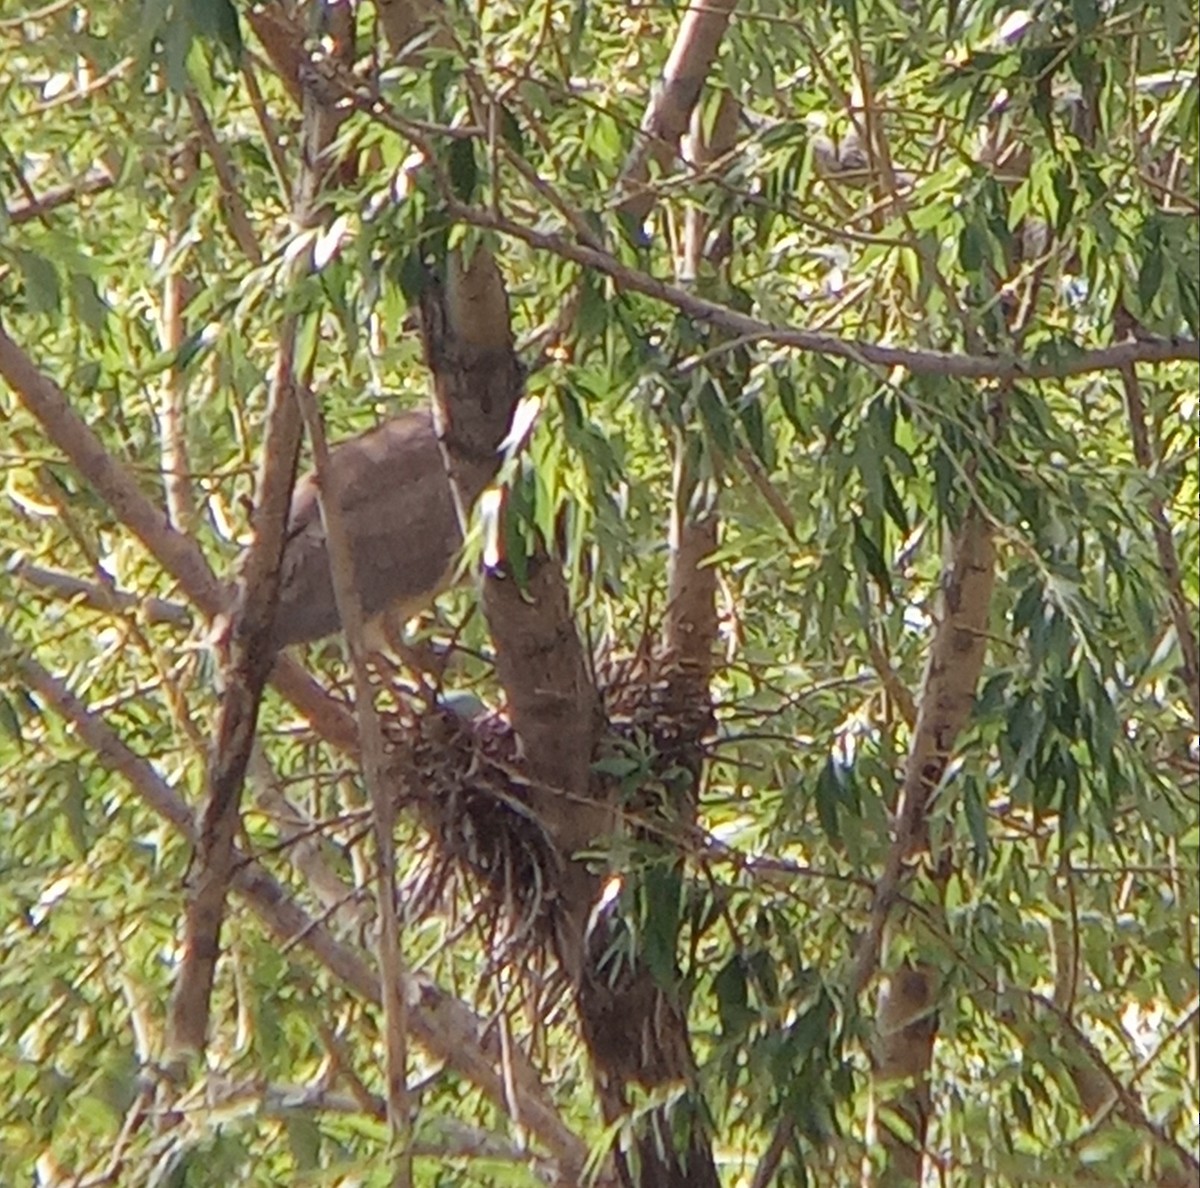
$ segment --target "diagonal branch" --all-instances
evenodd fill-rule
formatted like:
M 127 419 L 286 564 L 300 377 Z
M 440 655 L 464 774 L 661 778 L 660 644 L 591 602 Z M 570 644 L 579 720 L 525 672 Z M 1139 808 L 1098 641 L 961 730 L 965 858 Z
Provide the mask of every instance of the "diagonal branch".
M 71 406 L 64 392 L 48 377 L 41 373 L 16 343 L 0 328 L 0 372 L 29 412 L 38 420 L 49 439 L 68 457 L 80 475 L 87 480 L 123 524 L 143 543 L 149 552 L 178 583 L 190 600 L 210 620 L 229 608 L 229 590 L 218 581 L 194 539 L 172 528 L 162 510 L 144 495 L 130 471 L 107 451 L 102 442 Z M 293 659 L 278 657 L 272 677 L 273 685 L 310 721 L 323 738 L 344 751 L 356 746 L 356 731 L 351 717 Z
M 618 208 L 639 224 L 647 217 L 657 200 L 657 193 L 647 184 L 653 163 L 660 171 L 668 167 L 676 156 L 736 5 L 736 0 L 702 0 L 690 4 L 683 16 L 656 94 L 645 111 L 637 141 L 622 170 L 618 185 L 630 193 Z
M 56 597 L 69 600 L 77 599 L 86 605 L 102 611 L 140 613 L 149 624 L 168 624 L 186 627 L 191 621 L 191 613 L 186 605 L 152 597 L 145 597 L 96 581 L 88 581 L 63 572 L 34 565 L 19 556 L 9 569 L 19 580 L 39 589 L 46 590 Z
M 174 527 L 185 530 L 194 524 L 197 509 L 187 441 L 187 385 L 178 354 L 186 341 L 185 312 L 195 291 L 185 269 L 187 236 L 196 209 L 192 189 L 198 165 L 196 145 L 190 139 L 182 146 L 175 161 L 170 164 L 171 186 L 170 213 L 160 331 L 163 349 L 174 357 L 164 379 L 164 387 L 156 412 L 159 425 L 161 466 L 166 503 Z
M 466 1005 L 424 978 L 411 978 L 405 983 L 413 1035 L 429 1053 L 477 1088 L 505 1114 L 515 1093 L 522 1121 L 558 1162 L 564 1186 L 577 1184 L 587 1155 L 586 1146 L 563 1124 L 527 1058 L 511 1049 L 502 1056 L 498 1042 L 483 1040 L 487 1027 Z M 194 844 L 197 840 L 192 812 L 146 759 L 132 751 L 103 717 L 89 709 L 66 685 L 0 631 L 0 646 L 24 683 L 71 727 L 108 770 L 120 775 L 143 802 Z M 379 978 L 359 952 L 337 940 L 325 924 L 311 918 L 258 862 L 235 848 L 232 885 L 284 948 L 299 946 L 343 984 L 366 1001 L 379 1004 Z
M 995 550 L 992 530 L 979 510 L 972 507 L 951 543 L 942 576 L 939 606 L 893 828 L 893 840 L 876 887 L 867 927 L 859 940 L 848 978 L 848 995 L 855 1000 L 867 987 L 878 967 L 887 922 L 912 869 L 911 862 L 927 845 L 927 822 L 956 741 L 968 722 L 985 656 L 987 640 L 986 628 L 995 576 Z M 918 1183 L 928 1106 L 922 1082 L 934 1036 L 935 972 L 924 965 L 904 967 L 890 975 L 879 1002 L 873 1072 L 876 1082 L 916 1080 L 914 1091 L 900 1107 L 913 1111 L 906 1120 L 916 1140 L 908 1142 L 886 1130 L 883 1138 L 902 1183 Z M 791 1138 L 792 1118 L 782 1117 L 753 1182 L 754 1188 L 766 1188 Z
M 1160 566 L 1167 589 L 1169 606 L 1183 660 L 1182 676 L 1194 723 L 1200 726 L 1200 651 L 1195 624 L 1195 610 L 1189 606 L 1183 587 L 1180 564 L 1164 502 L 1153 488 L 1149 494 L 1149 510 L 1152 530 Z M 1135 366 L 1131 363 L 1121 370 L 1135 460 L 1148 478 L 1157 471 L 1159 461 L 1157 448 L 1150 435 L 1140 383 Z
M 7 218 L 12 224 L 18 225 L 41 218 L 59 208 L 77 202 L 86 197 L 105 192 L 116 184 L 116 173 L 104 166 L 96 166 L 75 181 L 49 189 L 29 197 L 24 203 L 16 204 L 7 211 Z
M 252 537 L 233 614 L 228 659 L 215 730 L 216 739 L 207 774 L 207 796 L 199 835 L 184 926 L 183 955 L 169 1012 L 168 1049 L 172 1054 L 204 1051 L 227 892 L 233 871 L 234 840 L 241 821 L 240 806 L 243 786 L 254 743 L 262 694 L 276 654 L 270 640 L 279 597 L 281 564 L 291 496 L 295 483 L 301 435 L 301 420 L 296 388 L 309 386 L 316 352 L 307 353 L 301 376 L 295 373 L 300 312 L 286 315 L 280 333 L 266 417 L 266 432 L 252 523 Z M 311 92 L 304 93 L 303 164 L 298 176 L 293 214 L 298 227 L 311 226 L 318 217 L 317 199 L 326 165 L 322 159 L 335 125 Z M 301 277 L 312 267 L 311 248 L 296 258 L 292 276 Z
M 195 540 L 171 527 L 162 511 L 144 495 L 130 472 L 107 451 L 99 439 L 71 407 L 61 388 L 40 372 L 15 342 L 0 328 L 0 372 L 29 412 L 40 422 L 48 437 L 66 454 L 80 474 L 89 481 L 121 522 L 125 524 L 182 586 L 190 598 L 209 619 L 224 610 L 229 595 L 214 576 Z
M 241 792 L 256 733 L 260 700 L 275 656 L 268 642 L 279 594 L 279 574 L 290 495 L 295 480 L 300 440 L 299 415 L 294 395 L 295 318 L 284 327 L 267 416 L 267 430 L 253 522 L 253 538 L 246 561 L 242 589 L 233 616 L 229 655 L 215 731 L 216 739 L 207 775 L 207 797 L 196 849 L 196 864 L 185 920 L 182 959 L 171 1004 L 168 1047 L 171 1052 L 204 1051 L 226 894 L 234 868 L 234 839 L 240 823 Z
M 914 735 L 911 742 L 893 830 L 893 839 L 882 876 L 877 884 L 868 927 L 859 942 L 849 981 L 851 995 L 858 996 L 870 981 L 878 961 L 885 924 L 910 869 L 909 860 L 923 848 L 929 811 L 956 741 L 968 720 L 986 649 L 986 623 L 995 576 L 995 552 L 991 529 L 977 510 L 971 510 L 953 541 L 942 580 L 941 603 L 920 696 Z

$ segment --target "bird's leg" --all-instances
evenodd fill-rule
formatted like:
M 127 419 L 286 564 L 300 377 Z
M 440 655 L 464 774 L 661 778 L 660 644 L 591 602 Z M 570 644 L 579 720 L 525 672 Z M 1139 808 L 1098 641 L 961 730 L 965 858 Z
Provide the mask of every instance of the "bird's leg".
M 380 627 L 390 649 L 417 680 L 423 691 L 432 703 L 443 682 L 448 656 L 429 641 L 409 643 L 404 637 L 404 623 L 397 622 L 396 617 L 385 613 L 380 620 Z

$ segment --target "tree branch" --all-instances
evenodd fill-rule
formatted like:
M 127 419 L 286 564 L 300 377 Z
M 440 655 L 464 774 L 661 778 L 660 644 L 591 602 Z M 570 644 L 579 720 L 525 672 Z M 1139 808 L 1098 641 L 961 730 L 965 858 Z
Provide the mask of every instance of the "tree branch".
M 184 928 L 183 953 L 170 1010 L 168 1047 L 171 1052 L 203 1051 L 207 1036 L 211 992 L 217 961 L 226 894 L 234 867 L 234 839 L 240 823 L 241 791 L 255 737 L 261 695 L 275 657 L 268 643 L 279 593 L 279 571 L 291 491 L 295 480 L 300 440 L 299 412 L 292 392 L 297 381 L 292 370 L 296 328 L 294 316 L 284 325 L 267 415 L 267 429 L 253 522 L 253 538 L 246 559 L 242 589 L 233 616 L 229 652 L 207 780 L 207 797 L 200 830 Z
M 26 354 L 0 328 L 0 371 L 30 413 L 39 421 L 52 441 L 65 453 L 82 476 L 88 480 L 118 517 L 181 584 L 191 600 L 210 618 L 225 608 L 228 594 L 215 578 L 195 540 L 170 527 L 163 512 L 147 499 L 128 470 L 112 457 L 84 421 L 74 412 L 61 389 L 36 369 Z
M 531 772 L 542 790 L 531 789 L 535 809 L 567 857 L 603 833 L 598 816 L 580 809 L 586 803 L 591 759 L 599 724 L 598 701 L 570 611 L 566 587 L 560 569 L 543 549 L 532 557 L 524 589 L 511 575 L 489 572 L 483 582 L 483 604 L 495 646 L 497 674 L 506 694 L 509 716 Z M 433 375 L 440 433 L 448 470 L 464 522 L 477 497 L 495 476 L 513 412 L 523 389 L 523 375 L 515 354 L 505 287 L 492 256 L 480 247 L 468 264 L 453 254 L 444 289 L 431 283 L 421 297 L 421 323 L 427 361 Z
M 386 1064 L 385 1073 L 387 1116 L 398 1163 L 397 1188 L 407 1188 L 412 1182 L 412 1124 L 407 1083 L 407 1004 L 400 990 L 405 980 L 397 902 L 395 838 L 395 804 L 384 777 L 384 741 L 375 699 L 375 688 L 367 666 L 362 603 L 356 584 L 350 533 L 343 516 L 342 474 L 331 465 L 329 448 L 320 412 L 311 393 L 299 387 L 295 395 L 312 445 L 319 504 L 326 535 L 336 605 L 349 652 L 355 692 L 355 706 L 364 778 L 373 809 L 377 866 L 376 877 L 379 936 L 380 995 L 383 1006 Z
M 968 720 L 986 649 L 986 624 L 995 576 L 995 553 L 991 530 L 977 510 L 971 510 L 954 539 L 943 575 L 939 612 L 919 700 L 916 724 L 908 755 L 888 857 L 877 887 L 868 928 L 859 942 L 849 982 L 851 994 L 858 996 L 869 982 L 877 964 L 885 924 L 907 874 L 909 859 L 924 846 L 927 815 L 957 738 Z
M 10 571 L 18 579 L 40 589 L 47 590 L 57 597 L 70 600 L 77 599 L 86 605 L 102 611 L 140 613 L 149 624 L 190 625 L 192 617 L 187 606 L 157 598 L 141 596 L 96 582 L 88 581 L 69 574 L 33 565 L 19 556 L 10 566 Z
M 227 893 L 233 870 L 234 840 L 240 824 L 241 793 L 255 738 L 261 697 L 276 654 L 270 642 L 279 596 L 281 563 L 291 497 L 295 483 L 301 435 L 301 416 L 296 389 L 309 386 L 316 352 L 309 352 L 299 378 L 294 372 L 300 312 L 286 315 L 280 333 L 266 417 L 266 431 L 252 523 L 252 539 L 245 560 L 238 600 L 233 612 L 223 689 L 215 729 L 215 743 L 207 774 L 207 796 L 199 836 L 184 925 L 183 954 L 169 1011 L 168 1052 L 204 1052 Z M 308 89 L 304 93 L 303 156 L 293 203 L 294 220 L 299 227 L 311 226 L 317 219 L 317 198 L 327 163 L 322 159 L 335 123 Z M 298 256 L 292 268 L 296 278 L 311 270 L 311 249 Z M 248 255 L 259 250 L 252 236 L 240 245 Z M 203 131 L 207 121 L 197 100 L 192 106 Z
M 952 542 L 942 578 L 940 603 L 895 817 L 893 839 L 876 890 L 867 929 L 859 941 L 850 976 L 849 994 L 860 996 L 878 965 L 887 921 L 910 869 L 909 860 L 928 848 L 927 819 L 957 740 L 969 718 L 986 652 L 986 628 L 995 576 L 995 551 L 991 528 L 977 508 L 972 507 Z M 914 1185 L 920 1183 L 931 1100 L 928 1075 L 937 1028 L 937 971 L 919 962 L 901 966 L 886 978 L 879 997 L 872 1053 L 872 1127 L 887 1158 L 889 1182 Z M 878 1093 L 888 1093 L 887 1111 L 903 1120 L 903 1130 L 897 1130 L 886 1117 L 879 1123 Z
M 1149 508 L 1152 530 L 1160 566 L 1167 589 L 1169 607 L 1183 660 L 1182 673 L 1185 691 L 1193 716 L 1193 724 L 1200 726 L 1200 647 L 1195 626 L 1195 611 L 1189 606 L 1183 587 L 1180 564 L 1165 505 L 1153 487 L 1149 493 Z M 1135 366 L 1131 363 L 1121 369 L 1121 373 L 1135 459 L 1148 479 L 1158 470 L 1158 451 L 1151 439 L 1140 383 Z
M 40 194 L 32 196 L 23 203 L 15 205 L 7 211 L 7 218 L 14 226 L 41 218 L 59 208 L 77 202 L 82 198 L 104 192 L 112 188 L 116 180 L 115 174 L 106 167 L 101 166 L 90 170 L 80 178 L 67 184 L 49 189 Z
M 1118 369 L 1131 363 L 1200 362 L 1200 341 L 1189 338 L 1142 338 L 1091 350 L 1064 345 L 1064 357 L 1054 362 L 1039 362 L 1032 359 L 886 346 L 824 332 L 792 328 L 751 317 L 623 264 L 610 254 L 566 239 L 556 233 L 539 231 L 493 211 L 471 206 L 451 197 L 446 200 L 452 216 L 476 227 L 494 231 L 609 276 L 620 287 L 665 302 L 686 315 L 746 339 L 852 361 L 862 365 L 902 369 L 910 373 L 969 379 L 1017 380 L 1062 378 Z
M 189 89 L 186 94 L 188 106 L 202 143 L 217 176 L 229 227 L 243 255 L 256 266 L 262 263 L 263 254 L 249 217 L 241 187 L 238 183 L 228 157 L 213 128 L 203 104 L 193 90 Z
M 736 5 L 736 0 L 702 0 L 689 5 L 683 16 L 656 94 L 646 108 L 637 140 L 621 172 L 617 187 L 628 192 L 618 209 L 639 223 L 646 218 L 658 199 L 654 189 L 646 185 L 652 163 L 665 170 L 676 156 Z
M 188 140 L 171 166 L 172 190 L 168 239 L 166 247 L 167 273 L 164 283 L 160 332 L 164 351 L 175 357 L 167 372 L 158 410 L 161 444 L 161 467 L 167 507 L 174 527 L 186 532 L 195 522 L 196 507 L 187 442 L 186 388 L 184 373 L 178 362 L 178 354 L 185 341 L 184 313 L 192 297 L 192 288 L 183 265 L 188 231 L 195 209 L 191 187 L 195 180 L 198 163 L 195 142 Z
M 564 1124 L 550 1103 L 532 1065 L 518 1053 L 506 1052 L 509 1063 L 507 1083 L 498 1042 L 483 1043 L 486 1026 L 467 1006 L 424 978 L 410 977 L 405 984 L 413 1036 L 433 1056 L 476 1087 L 505 1114 L 515 1088 L 522 1123 L 536 1135 L 559 1164 L 564 1186 L 579 1184 L 587 1148 Z M 103 717 L 90 710 L 57 676 L 53 676 L 0 630 L 0 647 L 24 683 L 70 725 L 108 770 L 122 777 L 147 807 L 171 823 L 192 845 L 198 841 L 191 811 L 145 759 L 133 752 Z M 336 939 L 325 925 L 310 917 L 256 860 L 234 848 L 232 885 L 285 949 L 297 945 L 363 1000 L 379 1005 L 379 977 L 359 953 Z

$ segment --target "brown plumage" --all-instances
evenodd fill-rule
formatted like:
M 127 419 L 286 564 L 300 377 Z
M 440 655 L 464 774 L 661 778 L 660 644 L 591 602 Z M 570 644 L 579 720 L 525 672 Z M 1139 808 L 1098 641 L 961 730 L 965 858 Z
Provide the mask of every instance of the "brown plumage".
M 390 609 L 407 619 L 425 607 L 449 583 L 462 536 L 431 412 L 404 413 L 373 430 L 335 446 L 329 457 L 342 489 L 341 511 L 350 539 L 357 589 L 367 621 Z M 281 567 L 281 592 L 271 639 L 275 649 L 322 638 L 342 629 L 333 591 L 326 535 L 319 508 L 315 475 L 307 474 L 297 483 L 293 496 Z

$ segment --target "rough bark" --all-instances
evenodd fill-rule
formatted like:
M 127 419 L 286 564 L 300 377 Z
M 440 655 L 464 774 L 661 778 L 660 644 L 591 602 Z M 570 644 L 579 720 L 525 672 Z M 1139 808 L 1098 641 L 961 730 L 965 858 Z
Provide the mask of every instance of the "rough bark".
M 876 1182 L 880 1188 L 897 1188 L 921 1183 L 925 1142 L 931 1107 L 929 1073 L 937 1031 L 937 973 L 929 966 L 903 964 L 884 977 L 878 999 L 871 1056 L 872 1072 L 871 1116 L 868 1126 L 868 1144 L 886 1151 L 886 1162 Z
M 625 1115 L 633 1086 L 662 1091 L 692 1080 L 694 1073 L 684 1012 L 640 967 L 616 977 L 603 963 L 609 920 L 591 920 L 604 883 L 577 855 L 611 832 L 616 819 L 611 790 L 590 772 L 593 755 L 603 724 L 600 701 L 572 615 L 562 569 L 544 546 L 532 557 L 522 585 L 501 567 L 490 569 L 483 579 L 483 600 L 512 728 L 517 738 L 527 799 L 558 850 L 557 881 L 551 893 L 555 953 L 575 988 L 582 1029 L 606 1117 L 613 1122 Z M 513 351 L 506 295 L 493 259 L 480 250 L 467 263 L 452 259 L 446 286 L 431 284 L 422 297 L 421 316 L 427 359 L 432 370 L 447 467 L 464 515 L 494 474 L 524 378 Z M 706 1136 L 697 1125 L 681 1146 L 666 1110 L 656 1109 L 638 1123 L 631 1146 L 614 1153 L 620 1178 L 629 1188 L 714 1186 L 718 1183 Z M 694 612 L 696 599 L 680 574 L 678 650 L 691 656 L 696 647 L 683 623 L 683 609 Z

